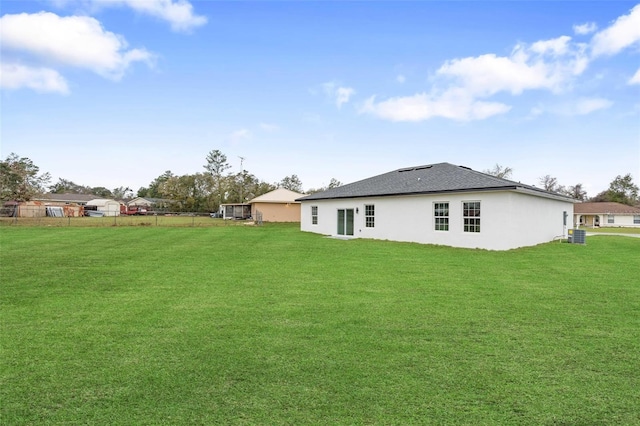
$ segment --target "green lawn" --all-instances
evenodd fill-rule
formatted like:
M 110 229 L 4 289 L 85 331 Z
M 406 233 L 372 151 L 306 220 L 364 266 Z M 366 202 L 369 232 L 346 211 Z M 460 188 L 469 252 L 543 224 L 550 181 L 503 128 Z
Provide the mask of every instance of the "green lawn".
M 588 237 L 586 246 L 557 242 L 503 253 L 371 240 L 338 240 L 301 232 L 296 225 L 268 225 L 260 227 L 0 227 L 1 286 L 0 291 L 0 425 L 56 424 L 207 424 L 315 424 L 625 425 L 640 424 L 640 238 L 608 236 Z
M 640 227 L 636 228 L 624 227 L 582 227 L 579 229 L 584 229 L 588 233 L 611 233 L 632 234 L 640 234 Z

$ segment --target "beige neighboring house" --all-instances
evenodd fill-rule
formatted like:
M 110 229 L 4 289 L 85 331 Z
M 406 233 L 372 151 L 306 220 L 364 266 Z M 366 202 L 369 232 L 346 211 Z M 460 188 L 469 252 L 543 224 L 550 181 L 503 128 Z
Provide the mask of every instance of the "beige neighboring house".
M 586 202 L 574 204 L 574 224 L 577 228 L 579 226 L 594 227 L 640 227 L 640 208 L 614 202 Z
M 259 221 L 261 213 L 261 220 L 267 222 L 300 222 L 301 203 L 295 200 L 306 195 L 283 188 L 279 188 L 275 190 L 264 194 L 253 199 L 249 203 L 251 206 L 251 214 L 254 220 Z

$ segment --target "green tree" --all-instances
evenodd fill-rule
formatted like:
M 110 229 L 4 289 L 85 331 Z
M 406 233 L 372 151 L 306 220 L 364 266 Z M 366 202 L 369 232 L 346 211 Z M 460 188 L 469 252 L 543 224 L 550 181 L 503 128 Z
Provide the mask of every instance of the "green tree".
M 91 188 L 86 186 L 79 185 L 69 180 L 59 178 L 58 182 L 50 186 L 49 187 L 49 192 L 57 194 L 67 193 L 76 194 L 91 194 Z
M 254 175 L 249 173 L 245 169 L 242 172 L 228 176 L 226 180 L 226 202 L 239 203 L 244 203 L 260 194 L 257 194 L 260 187 L 261 189 L 261 183 Z
M 175 211 L 190 212 L 202 212 L 210 210 L 207 200 L 212 184 L 212 180 L 211 176 L 205 173 L 198 173 L 193 175 L 173 176 L 160 184 L 159 189 L 162 197 L 171 200 L 169 207 Z
M 287 189 L 293 191 L 302 193 L 303 189 L 302 183 L 296 174 L 290 175 L 292 176 L 287 176 L 280 181 L 278 185 L 279 187 Z
M 207 164 L 203 166 L 211 176 L 214 182 L 214 187 L 210 197 L 210 205 L 212 211 L 217 211 L 224 198 L 224 189 L 225 179 L 223 173 L 231 167 L 228 163 L 227 158 L 220 150 L 211 150 L 206 157 Z
M 629 205 L 634 205 L 640 201 L 638 197 L 639 192 L 639 188 L 633 181 L 631 174 L 627 174 L 624 176 L 618 175 L 610 184 L 608 189 L 600 193 L 593 198 L 592 201 L 601 201 L 616 202 Z
M 49 173 L 39 174 L 39 169 L 28 157 L 20 157 L 12 152 L 4 161 L 0 161 L 0 198 L 5 201 L 7 200 L 26 201 L 30 200 L 35 196 L 43 193 L 51 178 Z
M 90 193 L 102 198 L 113 198 L 113 194 L 110 190 L 105 187 L 94 187 L 90 189 Z
M 160 189 L 162 184 L 175 175 L 169 170 L 167 170 L 161 175 L 154 179 L 147 188 L 143 187 L 138 190 L 137 196 L 141 197 L 158 198 L 164 198 Z
M 330 189 L 338 187 L 343 185 L 341 182 L 334 178 L 331 178 L 329 185 L 317 188 L 312 188 L 306 191 L 307 194 L 311 194 L 321 192 Z
M 112 197 L 116 199 L 120 199 L 122 200 L 132 198 L 133 192 L 129 187 L 125 187 L 121 186 L 122 187 L 114 188 L 112 191 Z

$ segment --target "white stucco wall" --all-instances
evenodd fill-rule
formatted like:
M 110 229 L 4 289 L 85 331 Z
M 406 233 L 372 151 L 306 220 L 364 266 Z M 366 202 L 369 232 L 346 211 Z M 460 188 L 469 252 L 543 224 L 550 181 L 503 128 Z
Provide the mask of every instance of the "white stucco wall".
M 607 227 L 633 227 L 640 228 L 640 223 L 634 223 L 634 214 L 623 214 L 613 215 L 613 223 L 609 223 L 610 215 L 606 214 L 574 214 L 574 224 L 579 224 L 580 217 L 582 217 L 584 222 L 580 225 L 591 227 L 596 223 L 594 219 L 599 217 L 598 226 L 602 228 Z
M 600 227 L 640 227 L 640 224 L 634 224 L 634 215 L 625 215 L 621 214 L 613 215 L 603 214 L 605 215 L 601 215 Z M 612 216 L 613 218 L 613 223 L 608 223 Z
M 573 214 L 573 203 L 530 195 L 517 192 L 499 191 L 456 194 L 403 196 L 328 200 L 303 201 L 301 213 L 301 230 L 327 235 L 337 235 L 337 209 L 358 209 L 358 213 L 354 215 L 354 238 L 367 238 L 446 245 L 457 247 L 503 250 L 532 245 L 550 241 L 558 237 L 566 237 L 566 230 L 571 227 Z M 481 201 L 481 232 L 477 233 L 463 232 L 463 201 Z M 435 231 L 433 205 L 437 202 L 449 202 L 449 231 Z M 375 208 L 375 228 L 365 228 L 365 208 L 366 204 L 373 204 Z M 318 206 L 318 225 L 311 225 L 311 206 Z M 563 225 L 563 211 L 568 213 L 567 226 Z

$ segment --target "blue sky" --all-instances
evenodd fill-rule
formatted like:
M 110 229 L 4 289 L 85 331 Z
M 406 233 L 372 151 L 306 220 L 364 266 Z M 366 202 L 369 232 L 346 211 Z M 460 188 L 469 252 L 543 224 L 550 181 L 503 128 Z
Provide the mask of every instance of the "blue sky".
M 234 172 L 240 171 L 240 156 L 245 169 L 263 181 L 273 183 L 296 173 L 306 189 L 327 185 L 332 177 L 347 183 L 403 167 L 441 162 L 463 165 L 482 171 L 499 164 L 513 168 L 512 179 L 539 186 L 540 177 L 550 175 L 566 186 L 582 183 L 591 197 L 601 191 L 618 175 L 630 174 L 640 183 L 640 3 L 624 1 L 512 2 L 412 1 L 284 1 L 46 0 L 38 1 L 3 1 L 0 13 L 1 59 L 1 157 L 12 153 L 31 158 L 41 171 L 83 185 L 140 188 L 168 170 L 178 175 L 202 172 L 207 153 L 217 148 L 226 154 Z

